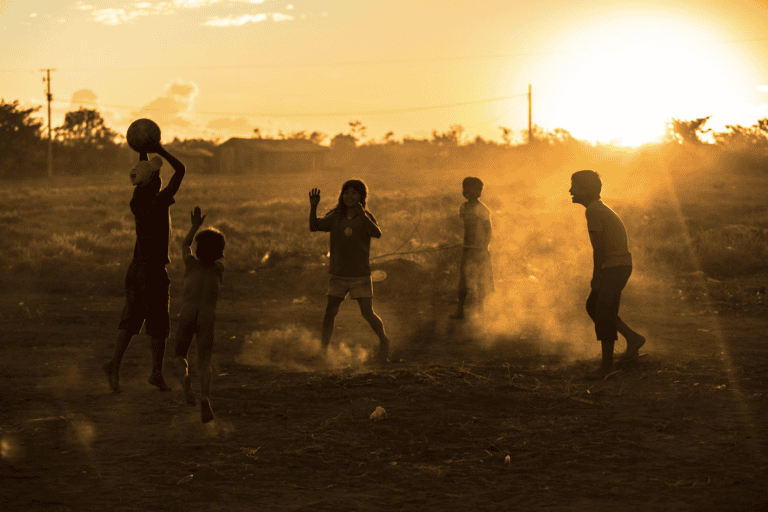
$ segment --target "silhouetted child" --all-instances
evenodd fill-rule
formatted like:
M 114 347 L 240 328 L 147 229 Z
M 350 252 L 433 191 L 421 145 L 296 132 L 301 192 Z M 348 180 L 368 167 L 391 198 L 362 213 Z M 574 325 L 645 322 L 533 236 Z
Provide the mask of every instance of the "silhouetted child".
M 616 213 L 600 200 L 602 183 L 598 174 L 591 170 L 583 170 L 572 174 L 570 192 L 573 202 L 585 206 L 588 232 L 593 249 L 593 274 L 591 282 L 591 291 L 586 304 L 587 312 L 594 322 L 596 335 L 602 346 L 602 363 L 600 368 L 592 377 L 604 377 L 613 371 L 613 355 L 615 343 L 620 332 L 626 339 L 627 346 L 624 358 L 631 358 L 638 355 L 638 351 L 645 343 L 645 338 L 630 328 L 618 316 L 621 294 L 632 272 L 632 257 L 628 250 L 627 233 L 623 223 Z
M 201 402 L 200 409 L 202 422 L 207 423 L 215 419 L 210 405 L 210 394 L 212 375 L 211 361 L 214 339 L 215 312 L 224 266 L 221 260 L 226 242 L 224 234 L 213 228 L 206 229 L 194 237 L 205 218 L 198 206 L 191 214 L 191 227 L 182 244 L 182 255 L 185 266 L 183 300 L 176 340 L 176 366 L 187 404 L 195 406 L 195 396 L 191 388 L 191 380 L 188 374 L 187 356 L 193 335 L 197 335 L 198 368 L 201 384 Z M 196 258 L 192 253 L 192 239 L 196 239 Z
M 352 299 L 357 299 L 362 315 L 378 336 L 380 341 L 377 360 L 382 363 L 387 362 L 389 343 L 382 321 L 374 312 L 372 306 L 373 292 L 369 259 L 371 237 L 380 238 L 382 233 L 374 216 L 365 208 L 368 190 L 364 182 L 354 179 L 346 182 L 342 186 L 337 205 L 322 218 L 317 218 L 317 209 L 320 199 L 320 191 L 316 188 L 311 190 L 309 194 L 310 205 L 309 228 L 311 232 L 321 231 L 330 233 L 330 282 L 327 305 L 323 321 L 321 339 L 322 349 L 325 354 L 333 334 L 334 322 L 340 306 L 348 293 Z
M 459 215 L 464 227 L 464 237 L 458 288 L 458 296 L 459 300 L 456 312 L 449 316 L 454 319 L 463 319 L 465 314 L 465 302 L 469 291 L 473 289 L 479 312 L 482 311 L 486 297 L 494 291 L 493 277 L 489 246 L 492 236 L 491 218 L 489 209 L 479 200 L 483 189 L 483 182 L 477 177 L 468 177 L 463 180 L 463 195 L 467 201 L 460 206 Z
M 185 167 L 181 162 L 165 150 L 158 142 L 151 152 L 158 154 L 170 163 L 175 172 L 166 188 L 162 189 L 162 182 L 159 172 L 163 162 L 157 155 L 148 161 L 146 153 L 140 153 L 140 159 L 129 175 L 135 188 L 129 205 L 135 218 L 136 239 L 133 259 L 128 269 L 125 281 L 126 301 L 118 327 L 119 331 L 112 359 L 102 366 L 113 393 L 120 393 L 119 372 L 121 361 L 134 335 L 140 332 L 143 324 L 151 340 L 152 372 L 148 382 L 163 391 L 170 390 L 163 377 L 163 363 L 166 341 L 170 331 L 169 305 L 170 295 L 170 283 L 165 266 L 169 263 L 169 241 L 171 237 L 170 206 L 176 202 L 174 198 L 185 174 Z

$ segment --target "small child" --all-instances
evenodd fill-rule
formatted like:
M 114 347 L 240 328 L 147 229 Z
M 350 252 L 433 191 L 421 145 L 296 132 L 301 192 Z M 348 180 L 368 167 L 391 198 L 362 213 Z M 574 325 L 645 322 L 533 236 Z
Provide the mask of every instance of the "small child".
M 467 201 L 460 206 L 459 215 L 464 227 L 464 235 L 463 250 L 460 265 L 460 273 L 458 287 L 458 296 L 459 300 L 456 312 L 449 316 L 453 319 L 464 319 L 465 302 L 470 289 L 475 290 L 478 310 L 482 311 L 484 302 L 488 294 L 494 291 L 493 278 L 489 247 L 492 236 L 491 218 L 489 209 L 479 200 L 484 186 L 482 181 L 475 177 L 468 177 L 463 180 L 463 195 Z
M 136 240 L 133 259 L 128 269 L 125 281 L 126 301 L 118 327 L 119 331 L 112 359 L 102 366 L 113 393 L 120 393 L 119 372 L 121 361 L 134 335 L 139 333 L 143 325 L 151 338 L 152 370 L 148 382 L 163 391 L 170 390 L 163 377 L 163 363 L 166 343 L 170 330 L 169 304 L 170 298 L 170 283 L 165 266 L 169 263 L 169 241 L 171 237 L 170 206 L 176 202 L 174 198 L 185 174 L 185 167 L 181 162 L 165 150 L 159 142 L 150 150 L 166 159 L 174 169 L 174 173 L 167 187 L 161 190 L 162 182 L 159 174 L 163 161 L 158 155 L 148 160 L 147 153 L 141 152 L 138 162 L 131 171 L 130 177 L 134 190 L 129 206 L 135 218 Z
M 212 375 L 211 361 L 214 339 L 215 312 L 224 268 L 222 260 L 226 242 L 224 234 L 212 227 L 197 234 L 196 258 L 192 253 L 192 243 L 196 233 L 204 221 L 200 208 L 196 206 L 191 215 L 191 227 L 182 244 L 182 255 L 185 266 L 183 300 L 176 340 L 176 366 L 188 406 L 195 405 L 195 396 L 191 388 L 191 380 L 188 374 L 187 356 L 193 335 L 197 334 L 198 367 L 201 383 L 201 399 L 200 410 L 202 423 L 207 423 L 215 420 L 210 403 L 210 394 Z
M 321 231 L 330 233 L 330 283 L 321 336 L 322 350 L 326 353 L 333 331 L 335 318 L 341 305 L 348 293 L 352 299 L 357 299 L 362 315 L 380 339 L 378 358 L 379 363 L 388 363 L 389 340 L 385 333 L 383 322 L 374 312 L 372 306 L 373 292 L 369 259 L 371 237 L 379 239 L 382 233 L 374 216 L 365 208 L 368 191 L 366 184 L 360 180 L 354 179 L 345 182 L 342 186 L 337 205 L 319 220 L 317 216 L 317 209 L 320 199 L 320 189 L 312 189 L 309 194 L 310 205 L 309 228 L 311 232 Z

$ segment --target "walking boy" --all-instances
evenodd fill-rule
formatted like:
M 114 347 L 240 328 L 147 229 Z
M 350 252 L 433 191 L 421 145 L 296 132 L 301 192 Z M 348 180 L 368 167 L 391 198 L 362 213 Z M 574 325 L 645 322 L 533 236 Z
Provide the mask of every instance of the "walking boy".
M 201 422 L 206 423 L 215 420 L 210 404 L 210 394 L 212 374 L 211 361 L 214 339 L 215 312 L 224 266 L 221 260 L 226 242 L 224 234 L 212 227 L 197 234 L 196 258 L 192 253 L 192 243 L 199 228 L 205 220 L 199 207 L 195 207 L 191 215 L 191 227 L 182 244 L 182 256 L 185 265 L 183 303 L 177 332 L 176 349 L 176 366 L 188 406 L 195 404 L 195 396 L 191 388 L 191 380 L 188 374 L 187 356 L 193 335 L 197 334 L 198 367 L 201 383 Z
M 632 272 L 632 258 L 628 248 L 626 228 L 618 215 L 600 200 L 602 183 L 598 174 L 591 170 L 583 170 L 572 174 L 570 192 L 573 202 L 585 206 L 588 231 L 593 250 L 594 267 L 590 293 L 586 305 L 587 312 L 594 322 L 596 335 L 602 346 L 602 367 L 592 376 L 603 377 L 613 372 L 613 358 L 614 346 L 620 332 L 625 337 L 627 346 L 624 358 L 630 358 L 638 355 L 638 351 L 645 343 L 645 338 L 626 325 L 618 316 L 621 294 Z
M 489 247 L 492 236 L 491 218 L 489 209 L 479 200 L 483 189 L 483 182 L 477 177 L 468 177 L 463 180 L 463 195 L 467 201 L 460 206 L 459 215 L 464 227 L 464 235 L 463 250 L 460 265 L 460 272 L 458 288 L 458 295 L 459 301 L 456 312 L 449 316 L 453 319 L 460 319 L 464 318 L 465 303 L 469 290 L 473 290 L 479 311 L 481 312 L 487 295 L 494 291 L 493 278 Z
M 169 241 L 171 237 L 170 207 L 175 201 L 174 197 L 179 188 L 185 173 L 185 166 L 161 146 L 158 142 L 151 152 L 158 154 L 170 163 L 175 171 L 167 187 L 161 190 L 162 182 L 159 173 L 163 160 L 157 155 L 148 162 L 147 153 L 141 152 L 139 161 L 131 172 L 130 177 L 135 189 L 129 205 L 135 218 L 136 239 L 133 258 L 125 278 L 126 301 L 118 327 L 119 331 L 112 359 L 102 366 L 113 393 L 119 393 L 119 371 L 122 358 L 132 339 L 146 322 L 146 332 L 151 338 L 152 372 L 147 382 L 164 391 L 170 390 L 164 379 L 162 371 L 166 340 L 170 331 L 169 304 L 169 291 L 170 283 L 165 266 L 169 263 Z

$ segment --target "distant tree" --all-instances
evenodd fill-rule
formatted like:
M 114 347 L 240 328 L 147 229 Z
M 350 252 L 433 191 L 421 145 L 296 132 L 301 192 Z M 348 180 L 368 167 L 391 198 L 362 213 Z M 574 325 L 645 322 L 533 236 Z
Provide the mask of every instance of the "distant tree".
M 118 134 L 107 127 L 100 113 L 94 109 L 82 108 L 66 113 L 64 123 L 55 129 L 56 139 L 61 145 L 70 173 L 79 174 L 90 172 L 114 163 L 119 153 L 119 146 L 116 141 Z
M 451 146 L 455 147 L 460 145 L 462 141 L 462 136 L 464 132 L 464 128 L 460 125 L 451 125 L 449 130 L 439 135 L 436 130 L 432 130 L 432 144 L 439 146 Z
M 256 128 L 255 127 L 253 131 L 255 135 L 255 138 L 260 139 L 262 138 L 262 134 L 259 127 Z
M 353 135 L 347 134 L 343 134 L 339 133 L 331 139 L 330 144 L 330 150 L 341 150 L 343 151 L 356 148 L 357 139 Z
M 760 119 L 756 124 L 749 127 L 745 127 L 738 125 L 726 125 L 726 132 L 717 132 L 713 133 L 713 137 L 718 145 L 737 150 L 746 149 L 768 149 L 768 119 Z
M 367 128 L 363 125 L 361 121 L 357 120 L 356 121 L 352 121 L 348 123 L 350 127 L 349 135 L 355 138 L 356 141 L 359 141 L 365 138 Z
M 713 130 L 704 128 L 703 127 L 711 116 L 706 117 L 687 121 L 673 118 L 667 129 L 667 140 L 675 141 L 680 144 L 699 145 L 705 143 L 701 140 L 700 136 Z
M 7 104 L 4 99 L 0 99 L 0 177 L 18 177 L 33 174 L 34 170 L 42 168 L 44 153 L 41 128 L 43 124 L 42 120 L 33 118 L 32 114 L 36 113 L 40 107 L 26 109 L 20 108 L 18 100 Z
M 383 138 L 383 142 L 386 144 L 393 144 L 397 142 L 394 138 L 394 134 L 395 135 L 393 131 L 390 131 L 385 134 Z
M 502 139 L 505 145 L 509 145 L 511 144 L 512 136 L 512 129 L 503 126 L 499 126 L 499 128 L 502 132 Z
M 115 146 L 118 134 L 107 127 L 100 113 L 94 109 L 81 108 L 76 111 L 66 113 L 63 125 L 54 129 L 57 140 L 61 141 L 65 146 L 84 149 L 90 147 L 95 147 L 99 149 Z
M 294 132 L 288 135 L 287 139 L 294 140 L 306 140 L 314 143 L 320 145 L 324 142 L 328 135 L 318 131 L 314 131 L 308 134 L 303 130 L 302 131 Z

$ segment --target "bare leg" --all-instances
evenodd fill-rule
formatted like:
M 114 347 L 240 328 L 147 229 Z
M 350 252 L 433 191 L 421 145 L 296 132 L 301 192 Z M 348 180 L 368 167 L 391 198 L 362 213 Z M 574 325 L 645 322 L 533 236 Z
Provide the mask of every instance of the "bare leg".
M 191 388 L 191 380 L 188 374 L 188 362 L 186 358 L 182 356 L 176 356 L 175 362 L 178 376 L 185 396 L 185 400 L 188 405 L 195 405 L 196 402 L 194 393 Z
M 164 380 L 163 373 L 163 363 L 166 344 L 166 338 L 151 338 L 152 366 L 152 373 L 148 380 L 149 383 L 157 387 L 162 391 L 170 391 L 171 389 Z
M 382 363 L 386 363 L 388 355 L 390 342 L 385 332 L 383 323 L 379 316 L 374 313 L 372 306 L 372 298 L 360 298 L 358 301 L 361 312 L 363 316 L 372 328 L 379 338 L 380 341 L 378 359 Z
M 131 342 L 133 334 L 123 330 L 119 330 L 112 359 L 103 365 L 102 367 L 108 379 L 109 385 L 113 392 L 114 393 L 120 393 L 119 380 L 119 369 L 123 356 Z
M 624 336 L 627 342 L 627 348 L 624 357 L 630 358 L 638 355 L 638 351 L 646 343 L 646 338 L 633 330 L 619 318 L 617 318 L 617 331 L 623 336 Z
M 321 341 L 321 350 L 326 353 L 333 333 L 335 317 L 338 313 L 340 304 L 343 302 L 344 298 L 337 297 L 329 295 L 322 326 Z
M 450 315 L 450 318 L 455 319 L 460 319 L 464 318 L 464 308 L 466 299 L 468 292 L 466 289 L 460 289 L 458 293 L 459 302 L 458 303 L 456 312 Z

